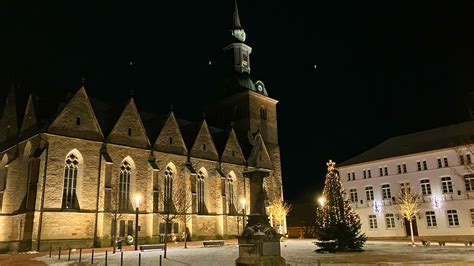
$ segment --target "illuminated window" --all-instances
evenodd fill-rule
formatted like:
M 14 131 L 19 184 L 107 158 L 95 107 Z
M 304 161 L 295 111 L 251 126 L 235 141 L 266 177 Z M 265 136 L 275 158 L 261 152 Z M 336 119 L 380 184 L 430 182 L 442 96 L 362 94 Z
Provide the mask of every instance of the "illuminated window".
M 447 214 L 448 222 L 449 227 L 459 226 L 459 221 L 458 217 L 457 210 L 447 210 Z
M 119 206 L 120 210 L 129 210 L 130 208 L 130 193 L 131 171 L 131 167 L 129 163 L 130 162 L 124 161 L 121 166 L 120 170 L 119 185 Z
M 453 188 L 452 184 L 451 177 L 447 176 L 449 177 L 442 177 L 441 179 L 443 194 L 452 193 L 453 193 Z
M 426 196 L 431 195 L 431 188 L 429 179 L 422 179 L 424 180 L 420 180 L 422 195 Z
M 205 207 L 204 188 L 204 175 L 200 170 L 197 176 L 197 190 L 198 208 L 198 213 L 202 213 L 201 214 L 205 212 Z
M 372 229 L 376 229 L 378 228 L 376 215 L 369 215 L 369 228 Z
M 434 211 L 426 211 L 426 215 L 427 225 L 429 227 L 436 227 L 437 225 L 437 223 L 435 213 Z
M 352 203 L 357 203 L 358 199 L 357 190 L 356 188 L 351 188 L 350 191 L 350 198 Z
M 386 228 L 389 229 L 394 229 L 395 227 L 395 219 L 394 214 L 389 213 L 385 215 L 386 224 Z
M 366 187 L 365 188 L 366 196 L 366 200 L 369 201 L 375 200 L 374 199 L 373 187 L 372 186 L 368 186 Z
M 474 174 L 467 174 L 469 175 L 464 175 L 465 187 L 466 191 L 474 191 Z
M 391 197 L 390 185 L 388 184 L 383 184 L 382 187 L 382 198 L 385 199 L 390 199 Z
M 70 154 L 66 159 L 65 163 L 64 174 L 63 195 L 62 204 L 62 208 L 67 209 L 74 209 L 78 208 L 77 203 L 76 189 L 77 183 L 77 178 L 79 166 L 79 160 L 74 154 Z

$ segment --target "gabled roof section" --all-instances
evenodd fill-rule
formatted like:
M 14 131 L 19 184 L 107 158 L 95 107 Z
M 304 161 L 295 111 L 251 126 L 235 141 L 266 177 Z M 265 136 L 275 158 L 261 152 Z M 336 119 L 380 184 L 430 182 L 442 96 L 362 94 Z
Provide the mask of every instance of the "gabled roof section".
M 247 161 L 249 167 L 262 168 L 269 169 L 273 169 L 273 167 L 272 162 L 267 150 L 264 142 L 259 131 L 257 133 L 254 138 L 253 143 L 253 147 L 251 151 L 251 153 Z
M 18 122 L 16 102 L 15 89 L 14 85 L 12 84 L 11 88 L 6 100 L 5 105 L 2 116 L 0 120 L 0 143 L 8 143 L 16 141 L 18 134 Z
M 223 150 L 220 154 L 221 154 L 221 161 L 231 163 L 243 165 L 245 164 L 245 158 L 234 130 L 231 128 L 226 141 L 225 146 Z
M 170 112 L 155 142 L 154 146 L 156 150 L 160 151 L 173 153 L 177 154 L 186 155 L 188 151 L 175 116 L 173 112 Z
M 210 130 L 205 120 L 203 120 L 201 124 L 191 149 L 190 150 L 190 156 L 195 157 L 202 158 L 216 161 L 219 159 L 216 147 L 212 138 Z
M 101 100 L 95 98 L 91 98 L 90 101 L 104 136 L 108 136 L 112 130 L 115 124 L 123 112 L 129 101 L 117 103 L 107 103 Z
M 102 132 L 92 107 L 88 96 L 84 87 L 81 87 L 78 91 L 62 109 L 50 125 L 47 131 L 50 133 L 66 136 L 82 138 L 101 141 L 104 139 Z
M 396 157 L 406 155 L 430 151 L 470 144 L 474 143 L 474 121 L 469 121 L 467 122 L 441 127 L 414 133 L 391 138 L 372 148 L 356 156 L 337 165 L 338 167 L 351 165 Z
M 33 100 L 31 93 L 28 98 L 28 100 L 26 108 L 24 115 L 20 132 L 20 138 L 23 139 L 30 137 L 34 134 L 39 131 Z
M 127 105 L 123 111 L 120 117 L 116 123 L 108 137 L 108 141 L 111 143 L 142 148 L 148 148 L 151 146 L 144 126 L 141 118 L 138 112 L 135 102 L 132 98 Z

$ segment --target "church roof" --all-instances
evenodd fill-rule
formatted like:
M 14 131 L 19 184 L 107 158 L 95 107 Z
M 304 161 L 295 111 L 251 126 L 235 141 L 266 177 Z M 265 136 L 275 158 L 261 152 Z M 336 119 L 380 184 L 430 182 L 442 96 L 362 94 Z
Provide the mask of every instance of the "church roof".
M 370 149 L 363 153 L 356 156 L 337 165 L 339 167 L 374 161 L 384 159 L 406 155 L 430 151 L 436 150 L 474 143 L 474 121 L 469 121 L 467 122 L 441 127 L 431 129 L 410 134 L 390 138 L 378 145 Z

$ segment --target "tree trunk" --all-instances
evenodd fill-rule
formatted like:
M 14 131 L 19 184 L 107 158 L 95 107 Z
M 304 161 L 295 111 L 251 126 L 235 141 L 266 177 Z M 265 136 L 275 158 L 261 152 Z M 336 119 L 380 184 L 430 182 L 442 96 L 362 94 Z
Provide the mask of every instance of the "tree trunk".
M 169 215 L 168 213 L 167 218 L 165 221 L 165 240 L 164 238 L 165 243 L 164 248 L 164 258 L 167 258 L 167 250 L 168 234 L 168 230 L 167 232 L 168 226 Z
M 411 237 L 412 246 L 416 245 L 415 244 L 414 240 L 413 227 L 412 220 L 409 221 L 410 225 Z

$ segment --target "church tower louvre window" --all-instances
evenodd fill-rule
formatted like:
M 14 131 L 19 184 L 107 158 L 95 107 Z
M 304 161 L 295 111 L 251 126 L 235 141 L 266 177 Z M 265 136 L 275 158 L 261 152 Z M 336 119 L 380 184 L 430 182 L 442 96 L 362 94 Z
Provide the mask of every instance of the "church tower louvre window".
M 79 166 L 79 159 L 74 154 L 70 154 L 66 159 L 65 163 L 63 192 L 62 207 L 64 209 L 78 209 L 76 190 L 77 186 L 77 181 Z

